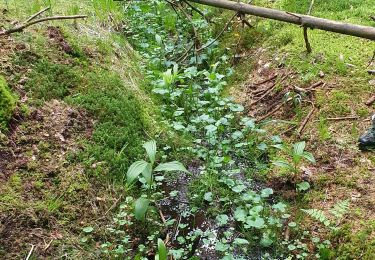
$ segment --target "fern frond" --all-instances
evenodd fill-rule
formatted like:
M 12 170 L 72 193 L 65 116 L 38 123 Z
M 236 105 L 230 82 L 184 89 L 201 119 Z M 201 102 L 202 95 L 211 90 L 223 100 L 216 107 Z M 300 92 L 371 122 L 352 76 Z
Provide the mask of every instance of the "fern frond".
M 333 208 L 329 210 L 330 214 L 332 215 L 338 220 L 342 219 L 346 213 L 347 213 L 349 209 L 350 203 L 348 200 L 343 200 L 345 201 L 341 201 L 336 204 L 335 204 Z
M 328 227 L 332 224 L 331 223 L 329 219 L 327 217 L 322 210 L 314 209 L 300 209 L 312 218 L 318 221 Z

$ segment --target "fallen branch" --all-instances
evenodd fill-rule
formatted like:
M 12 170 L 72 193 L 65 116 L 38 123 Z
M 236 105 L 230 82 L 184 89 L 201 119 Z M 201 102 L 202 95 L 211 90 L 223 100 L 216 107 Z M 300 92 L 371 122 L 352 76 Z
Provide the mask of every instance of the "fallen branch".
M 3 31 L 0 32 L 0 36 L 7 35 L 14 33 L 23 31 L 26 28 L 36 24 L 48 21 L 57 20 L 61 20 L 78 19 L 87 18 L 87 15 L 75 15 L 73 16 L 60 16 L 48 17 L 39 19 L 26 23 L 23 24 L 7 30 Z
M 188 0 L 191 2 L 227 9 L 256 16 L 290 23 L 309 28 L 316 29 L 354 36 L 367 39 L 375 40 L 375 27 L 358 25 L 340 22 L 306 15 L 294 14 L 269 8 L 260 7 L 248 4 L 225 0 Z
M 33 20 L 37 17 L 39 16 L 50 9 L 50 7 L 48 7 L 36 13 L 30 17 L 24 22 L 27 23 Z
M 273 89 L 277 86 L 276 82 L 274 83 L 265 91 L 263 95 L 256 100 L 250 103 L 250 106 L 256 105 L 258 103 L 271 93 Z
M 268 82 L 273 80 L 279 76 L 276 74 L 271 77 L 258 83 L 253 84 L 257 86 L 260 85 L 261 85 Z
M 256 122 L 259 122 L 265 119 L 274 114 L 278 111 L 283 107 L 284 103 L 280 103 L 282 104 L 277 105 L 272 111 L 263 116 L 258 119 L 256 119 Z
M 313 114 L 315 110 L 315 108 L 313 104 L 312 108 L 301 124 L 301 125 L 297 131 L 298 136 L 302 136 L 301 135 L 307 124 Z

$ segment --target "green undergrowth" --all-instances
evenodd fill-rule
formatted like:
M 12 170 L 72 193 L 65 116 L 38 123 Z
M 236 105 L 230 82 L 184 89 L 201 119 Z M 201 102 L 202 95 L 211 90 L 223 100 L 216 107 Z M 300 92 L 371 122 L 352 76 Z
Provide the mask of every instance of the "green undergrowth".
M 17 99 L 16 97 L 11 91 L 8 87 L 7 83 L 4 78 L 0 75 L 0 131 L 4 130 L 7 128 L 7 124 L 8 122 L 11 118 L 13 114 L 13 112 L 16 106 Z

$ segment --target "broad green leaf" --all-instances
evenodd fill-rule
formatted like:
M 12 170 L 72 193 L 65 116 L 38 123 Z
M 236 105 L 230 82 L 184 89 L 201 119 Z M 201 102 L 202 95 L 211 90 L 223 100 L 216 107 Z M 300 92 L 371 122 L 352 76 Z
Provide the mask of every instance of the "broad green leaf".
M 221 214 L 216 217 L 216 221 L 219 226 L 223 226 L 227 224 L 228 222 L 229 217 L 228 216 L 224 214 Z
M 279 160 L 280 161 L 273 161 L 272 164 L 279 167 L 287 169 L 291 169 L 292 167 L 288 162 Z
M 136 219 L 139 220 L 143 220 L 145 219 L 145 215 L 149 206 L 150 201 L 147 199 L 144 198 L 140 198 L 136 200 L 135 205 L 135 210 L 134 214 Z
M 155 37 L 156 42 L 160 45 L 162 43 L 162 39 L 160 35 L 156 34 Z
M 262 190 L 261 193 L 261 197 L 266 198 L 270 197 L 269 196 L 273 194 L 273 189 L 269 188 L 266 188 Z
M 151 163 L 148 163 L 147 165 L 142 172 L 142 175 L 150 186 L 152 183 L 152 167 Z
M 140 160 L 142 161 L 137 161 L 132 164 L 129 168 L 127 172 L 127 181 L 128 183 L 132 183 L 139 175 L 139 174 L 143 172 L 143 171 L 147 166 L 148 163 L 146 161 Z
M 302 155 L 303 157 L 309 161 L 314 164 L 316 163 L 316 161 L 314 157 L 311 153 L 307 152 L 304 152 Z
M 272 208 L 277 210 L 283 213 L 286 211 L 286 204 L 282 203 L 283 202 L 278 202 L 278 203 L 272 206 Z
M 293 146 L 294 154 L 301 156 L 303 154 L 305 147 L 306 144 L 305 141 L 303 141 L 301 142 L 295 143 Z
M 212 197 L 213 196 L 212 192 L 206 192 L 204 195 L 204 200 L 207 200 L 205 201 L 211 202 L 213 200 Z
M 242 184 L 238 185 L 237 185 L 232 188 L 232 192 L 233 191 L 237 193 L 240 193 L 246 189 L 246 186 Z
M 90 226 L 88 227 L 83 228 L 83 232 L 88 233 L 90 233 L 94 230 L 93 227 Z
M 182 163 L 181 163 L 177 161 L 171 161 L 173 162 L 163 163 L 159 164 L 154 170 L 155 171 L 166 171 L 164 172 L 173 171 L 180 171 L 188 173 L 188 172 Z
M 254 221 L 252 218 L 247 219 L 246 222 L 247 225 L 245 225 L 246 228 L 251 227 L 253 227 L 259 229 L 263 227 L 265 223 L 264 219 L 260 217 L 256 217 Z
M 245 239 L 240 238 L 236 238 L 233 242 L 235 243 L 233 244 L 241 245 L 245 245 L 249 244 L 249 241 Z
M 159 260 L 167 260 L 168 254 L 167 249 L 163 241 L 164 240 L 158 239 L 158 252 Z
M 236 208 L 235 213 L 234 211 L 234 216 L 235 220 L 242 222 L 244 222 L 246 218 L 247 214 L 247 212 L 242 208 Z
M 155 161 L 157 147 L 156 146 L 156 142 L 155 140 L 151 140 L 151 141 L 145 143 L 143 146 L 144 147 L 151 162 L 152 165 Z
M 300 191 L 305 191 L 309 189 L 310 188 L 310 184 L 309 183 L 305 181 L 306 182 L 304 182 L 297 184 L 297 190 Z

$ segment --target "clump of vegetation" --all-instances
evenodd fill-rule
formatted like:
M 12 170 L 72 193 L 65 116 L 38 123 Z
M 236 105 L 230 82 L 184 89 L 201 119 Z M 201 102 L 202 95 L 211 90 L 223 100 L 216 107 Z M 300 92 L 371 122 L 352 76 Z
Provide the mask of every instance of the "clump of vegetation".
M 14 110 L 16 106 L 17 99 L 15 95 L 11 93 L 11 90 L 9 89 L 7 84 L 5 80 L 1 75 L 0 78 L 0 131 L 6 129 L 8 122 L 11 118 Z

